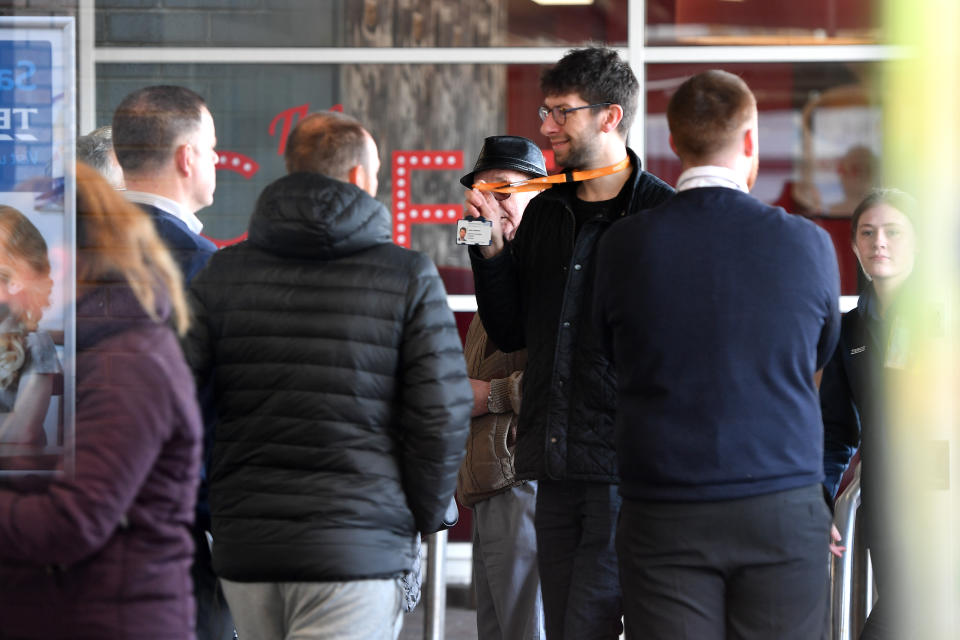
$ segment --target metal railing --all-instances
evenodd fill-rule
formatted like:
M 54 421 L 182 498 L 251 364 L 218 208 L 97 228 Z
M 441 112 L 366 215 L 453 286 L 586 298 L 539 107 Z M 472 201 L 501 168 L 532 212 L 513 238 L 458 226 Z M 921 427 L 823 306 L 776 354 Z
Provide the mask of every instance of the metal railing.
M 873 582 L 872 569 L 861 526 L 857 526 L 857 516 L 860 505 L 860 463 L 858 462 L 851 482 L 837 499 L 835 505 L 833 522 L 839 531 L 846 549 L 842 557 L 831 556 L 830 577 L 830 640 L 854 640 L 858 638 L 873 604 Z
M 443 640 L 444 636 L 446 600 L 446 574 L 445 565 L 448 534 L 446 529 L 423 538 L 427 548 L 427 564 L 424 585 L 425 591 L 424 598 L 425 616 L 423 630 L 423 640 Z

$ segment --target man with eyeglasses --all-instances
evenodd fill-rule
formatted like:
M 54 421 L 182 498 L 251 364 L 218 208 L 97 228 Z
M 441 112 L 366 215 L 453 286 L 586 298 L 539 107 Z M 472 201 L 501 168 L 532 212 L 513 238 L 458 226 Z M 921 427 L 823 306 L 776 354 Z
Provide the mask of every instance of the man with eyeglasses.
M 661 203 L 673 195 L 672 187 L 641 169 L 639 158 L 624 142 L 636 111 L 639 83 L 627 64 L 613 51 L 602 47 L 572 50 L 542 76 L 541 132 L 550 140 L 556 162 L 574 180 L 553 186 L 531 202 L 512 240 L 507 241 L 499 218 L 493 215 L 490 246 L 470 248 L 480 316 L 490 338 L 502 351 L 529 350 L 515 452 L 517 478 L 539 480 L 535 522 L 547 635 L 550 640 L 613 639 L 620 635 L 622 611 L 614 536 L 620 505 L 614 433 L 616 386 L 613 367 L 602 352 L 597 328 L 592 323 L 593 258 L 598 240 L 614 220 Z

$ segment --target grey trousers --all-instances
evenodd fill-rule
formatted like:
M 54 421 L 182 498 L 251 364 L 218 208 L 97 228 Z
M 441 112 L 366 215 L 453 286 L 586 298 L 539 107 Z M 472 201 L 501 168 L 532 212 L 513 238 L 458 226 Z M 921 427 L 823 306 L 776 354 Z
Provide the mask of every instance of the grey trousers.
M 313 583 L 307 582 L 265 583 L 245 583 L 221 579 L 222 587 L 231 610 L 240 640 L 396 640 L 402 626 L 401 605 L 402 593 L 397 579 Z
M 474 505 L 473 550 L 474 583 L 477 595 L 477 616 L 478 640 L 542 640 L 545 635 L 542 603 L 536 551 L 536 536 L 533 523 L 536 500 L 536 482 L 527 482 Z
M 818 484 L 739 500 L 694 503 L 638 502 L 624 499 L 617 534 L 617 545 L 623 590 L 627 639 L 714 640 L 819 640 L 823 635 L 827 618 L 828 588 L 828 547 L 830 515 Z

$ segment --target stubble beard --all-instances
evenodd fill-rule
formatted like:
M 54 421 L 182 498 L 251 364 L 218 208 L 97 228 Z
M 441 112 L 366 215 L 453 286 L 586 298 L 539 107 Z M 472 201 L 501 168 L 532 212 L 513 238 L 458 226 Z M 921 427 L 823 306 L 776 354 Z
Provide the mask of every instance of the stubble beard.
M 555 156 L 555 161 L 557 165 L 569 170 L 583 169 L 589 167 L 592 163 L 599 145 L 598 146 L 597 134 L 593 133 L 589 139 L 584 139 L 577 141 L 570 139 L 567 152 L 563 157 Z

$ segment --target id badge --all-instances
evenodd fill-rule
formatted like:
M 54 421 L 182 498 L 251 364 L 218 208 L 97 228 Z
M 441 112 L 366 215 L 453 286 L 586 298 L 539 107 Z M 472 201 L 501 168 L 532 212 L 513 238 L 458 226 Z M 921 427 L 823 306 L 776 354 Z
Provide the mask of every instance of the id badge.
M 474 218 L 466 218 L 458 221 L 456 231 L 456 243 L 459 245 L 470 245 L 489 246 L 491 243 L 492 229 L 492 222 L 486 219 Z

